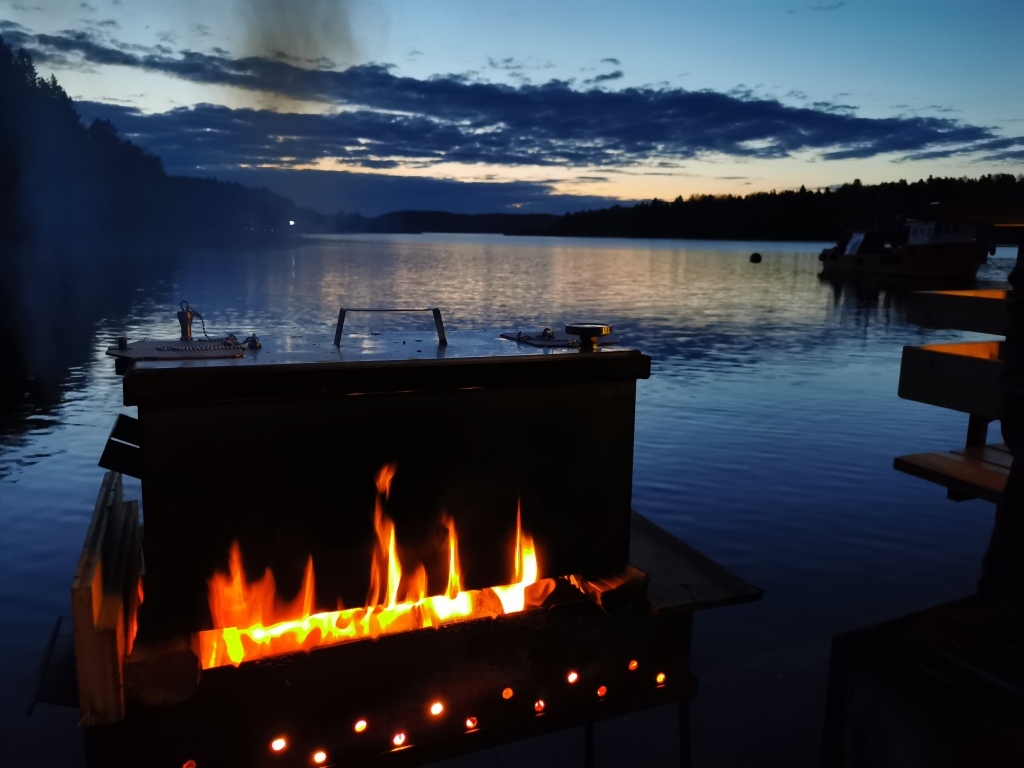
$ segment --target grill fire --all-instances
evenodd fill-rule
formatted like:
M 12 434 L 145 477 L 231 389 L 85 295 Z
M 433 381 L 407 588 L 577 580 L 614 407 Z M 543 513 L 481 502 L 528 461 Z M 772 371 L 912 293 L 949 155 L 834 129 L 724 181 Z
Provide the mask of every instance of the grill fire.
M 555 588 L 555 579 L 538 579 L 539 570 L 533 537 L 523 531 L 521 510 L 517 508 L 516 540 L 512 558 L 513 581 L 508 585 L 479 590 L 463 591 L 455 522 L 445 514 L 440 520 L 446 531 L 448 578 L 445 594 L 427 596 L 427 572 L 421 563 L 406 574 L 397 554 L 395 525 L 385 511 L 396 466 L 384 465 L 376 477 L 377 492 L 374 511 L 376 539 L 371 566 L 369 593 L 364 607 L 314 613 L 315 588 L 312 556 L 307 562 L 298 596 L 284 604 L 277 596 L 273 573 L 268 569 L 260 579 L 250 583 L 245 576 L 240 548 L 236 540 L 231 547 L 228 573 L 215 573 L 209 581 L 209 600 L 214 629 L 199 632 L 199 654 L 203 669 L 224 666 L 361 639 L 476 618 L 491 618 L 540 606 Z
M 554 348 L 530 346 L 486 332 L 446 333 L 434 309 L 437 345 L 418 334 L 349 335 L 312 341 L 305 351 L 265 335 L 262 348 L 240 358 L 144 359 L 155 341 L 115 352 L 142 356 L 126 365 L 125 405 L 138 407 L 138 420 L 120 415 L 101 461 L 107 472 L 72 587 L 80 702 L 89 764 L 113 768 L 239 765 L 285 768 L 313 765 L 419 764 L 661 704 L 687 701 L 697 690 L 688 665 L 694 611 L 758 598 L 760 593 L 631 510 L 636 382 L 650 374 L 650 358 L 633 349 L 597 344 L 594 325 L 576 328 L 590 343 Z M 181 456 L 204 468 L 229 462 L 249 470 L 243 479 L 212 472 L 182 473 Z M 143 537 L 138 503 L 122 499 L 121 474 L 141 478 L 145 524 Z

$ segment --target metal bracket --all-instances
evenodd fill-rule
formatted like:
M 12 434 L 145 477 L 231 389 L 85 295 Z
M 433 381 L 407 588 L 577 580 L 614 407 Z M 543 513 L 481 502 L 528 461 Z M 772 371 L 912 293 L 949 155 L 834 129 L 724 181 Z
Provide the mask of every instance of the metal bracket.
M 350 312 L 431 312 L 433 317 L 438 337 L 439 346 L 447 346 L 447 339 L 440 309 L 435 307 L 431 308 L 340 308 L 334 342 L 335 347 L 340 347 L 346 313 Z

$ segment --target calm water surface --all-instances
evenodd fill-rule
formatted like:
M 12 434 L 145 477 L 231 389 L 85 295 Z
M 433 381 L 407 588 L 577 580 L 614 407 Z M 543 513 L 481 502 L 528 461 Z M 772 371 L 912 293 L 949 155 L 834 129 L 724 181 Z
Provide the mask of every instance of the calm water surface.
M 694 664 L 702 688 L 693 708 L 695 765 L 814 765 L 831 635 L 971 593 L 991 524 L 992 506 L 979 502 L 951 503 L 939 488 L 892 470 L 892 458 L 903 453 L 953 448 L 965 438 L 966 416 L 896 398 L 901 346 L 966 338 L 970 335 L 907 326 L 902 295 L 866 286 L 834 285 L 817 278 L 819 244 L 577 240 L 431 235 L 324 239 L 302 247 L 270 252 L 190 252 L 166 280 L 138 286 L 131 312 L 97 322 L 91 356 L 69 371 L 58 407 L 32 412 L 0 431 L 0 601 L 4 626 L 0 636 L 0 736 L 43 764 L 73 764 L 81 747 L 73 712 L 42 706 L 30 719 L 24 716 L 42 649 L 57 616 L 70 613 L 68 590 L 103 471 L 95 465 L 116 413 L 122 412 L 120 380 L 104 350 L 118 337 L 174 337 L 176 304 L 184 298 L 203 313 L 210 334 L 297 336 L 332 330 L 339 306 L 442 306 L 450 329 L 517 330 L 597 320 L 613 324 L 621 341 L 653 356 L 652 377 L 638 384 L 633 507 L 767 592 L 762 603 L 707 612 L 696 617 Z M 1012 266 L 1013 251 L 1000 250 L 979 277 L 1000 282 Z M 372 323 L 373 331 L 409 327 L 410 317 L 356 316 L 345 324 Z M 655 765 L 666 758 L 657 746 L 643 759 Z M 747 262 L 754 249 L 765 255 L 759 266 Z M 125 495 L 139 499 L 138 485 L 131 484 Z

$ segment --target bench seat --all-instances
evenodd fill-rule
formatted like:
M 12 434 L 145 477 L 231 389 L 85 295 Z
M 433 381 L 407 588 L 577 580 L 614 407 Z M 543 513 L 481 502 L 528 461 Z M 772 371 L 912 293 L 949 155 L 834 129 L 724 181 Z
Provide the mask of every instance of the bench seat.
M 912 454 L 894 458 L 894 468 L 906 473 L 947 487 L 950 499 L 959 500 L 978 498 L 997 504 L 1005 486 L 1012 461 L 1012 457 L 1005 444 L 990 444 L 982 446 L 968 447 L 946 452 Z

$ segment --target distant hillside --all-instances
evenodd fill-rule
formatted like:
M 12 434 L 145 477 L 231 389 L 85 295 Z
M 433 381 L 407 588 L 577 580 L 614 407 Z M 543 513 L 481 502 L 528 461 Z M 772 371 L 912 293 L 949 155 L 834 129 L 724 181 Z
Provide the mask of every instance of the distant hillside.
M 902 181 L 866 186 L 857 181 L 834 189 L 756 193 L 744 197 L 699 195 L 670 202 L 654 199 L 648 203 L 567 214 L 559 218 L 550 235 L 596 237 L 835 241 L 847 230 L 887 226 L 903 217 L 909 209 L 934 203 L 1024 201 L 1024 175 L 996 174 L 976 178 L 930 178 L 912 183 Z
M 975 178 L 930 178 L 910 183 L 903 181 L 864 186 L 858 181 L 830 189 L 756 193 L 745 196 L 696 195 L 684 200 L 681 196 L 670 202 L 657 199 L 630 206 L 617 206 L 556 216 L 543 214 L 492 214 L 470 215 L 431 211 L 403 211 L 372 217 L 340 212 L 334 219 L 336 233 L 410 233 L 431 232 L 641 238 L 834 241 L 850 229 L 886 227 L 901 219 L 907 211 L 930 203 L 1024 201 L 1024 176 L 996 174 Z
M 182 241 L 252 239 L 255 233 L 284 232 L 290 219 L 303 229 L 318 225 L 321 217 L 266 189 L 253 189 L 218 181 L 167 176 L 160 159 L 118 136 L 115 126 L 102 119 L 83 126 L 73 102 L 53 77 L 48 80 L 38 78 L 30 56 L 24 51 L 15 52 L 0 39 L 0 244 L 19 247 L 100 246 L 137 245 L 153 234 L 159 234 L 164 245 Z
M 460 214 L 432 211 L 400 211 L 369 218 L 358 214 L 339 213 L 335 219 L 336 233 L 412 233 L 433 232 L 456 233 L 490 233 L 512 235 L 540 235 L 551 234 L 559 220 L 558 216 L 547 214 Z

